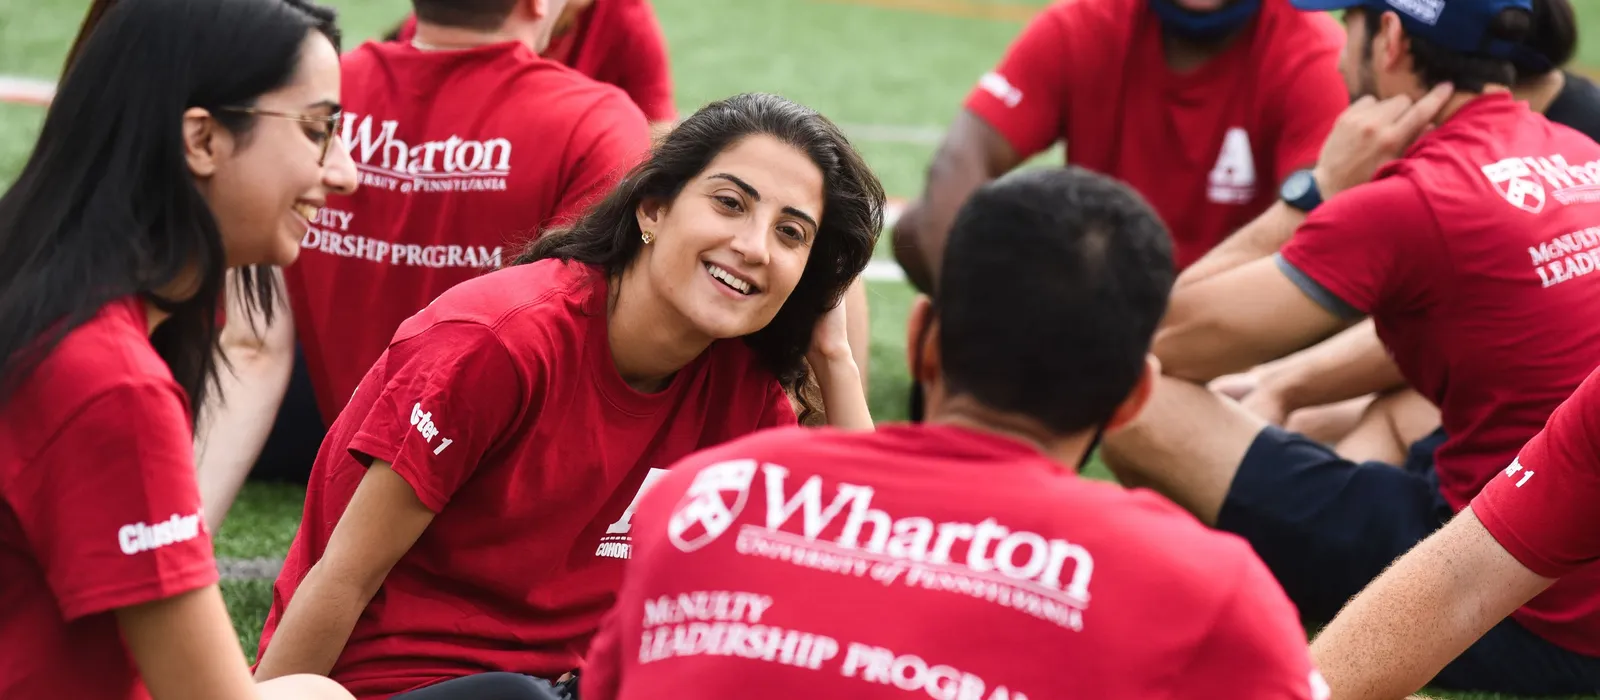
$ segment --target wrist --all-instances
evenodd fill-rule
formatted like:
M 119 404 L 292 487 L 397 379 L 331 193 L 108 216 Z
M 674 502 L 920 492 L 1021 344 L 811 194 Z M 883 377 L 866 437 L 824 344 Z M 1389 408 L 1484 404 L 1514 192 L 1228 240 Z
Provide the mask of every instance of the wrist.
M 820 383 L 827 379 L 836 378 L 842 375 L 859 375 L 859 371 L 853 354 L 848 346 L 838 348 L 812 349 L 807 358 L 813 372 Z
M 1326 201 L 1347 188 L 1320 164 L 1311 170 L 1312 178 L 1321 197 L 1322 201 Z

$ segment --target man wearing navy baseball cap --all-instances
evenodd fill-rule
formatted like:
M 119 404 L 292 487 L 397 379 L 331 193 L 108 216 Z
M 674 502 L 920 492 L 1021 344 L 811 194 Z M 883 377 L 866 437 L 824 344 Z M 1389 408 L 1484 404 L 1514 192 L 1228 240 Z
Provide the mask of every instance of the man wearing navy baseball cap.
M 1467 504 L 1500 474 L 1600 360 L 1600 194 L 1600 144 L 1535 112 L 1511 95 L 1518 44 L 1531 30 L 1531 0 L 1292 0 L 1304 11 L 1343 9 L 1346 40 L 1340 68 L 1354 101 L 1336 123 L 1310 176 L 1285 185 L 1277 211 L 1297 213 L 1294 227 L 1244 229 L 1180 275 L 1154 349 L 1165 373 L 1140 420 L 1106 435 L 1103 457 L 1122 482 L 1156 488 L 1206 522 L 1248 539 L 1309 622 L 1326 622 L 1393 562 L 1448 521 L 1484 528 Z M 1477 620 L 1453 607 L 1356 605 L 1318 641 L 1319 663 L 1337 698 L 1395 698 L 1423 686 L 1534 695 L 1600 692 L 1600 564 L 1570 572 L 1504 620 Z M 1342 452 L 1271 425 L 1206 387 L 1213 379 L 1283 357 L 1369 318 L 1403 379 L 1438 409 L 1446 438 L 1436 449 L 1410 449 L 1398 435 Z M 1474 581 L 1473 563 L 1446 555 L 1454 585 Z M 1392 373 L 1350 379 L 1366 393 L 1395 383 Z

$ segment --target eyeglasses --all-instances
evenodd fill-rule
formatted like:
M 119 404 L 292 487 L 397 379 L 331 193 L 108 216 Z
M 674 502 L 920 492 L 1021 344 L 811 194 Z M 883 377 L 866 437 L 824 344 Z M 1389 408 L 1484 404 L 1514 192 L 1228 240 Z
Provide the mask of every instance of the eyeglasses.
M 326 127 L 320 146 L 321 150 L 318 161 L 319 166 L 324 165 L 332 143 L 338 138 L 342 122 L 343 113 L 339 111 L 335 111 L 327 117 L 317 117 L 300 114 L 288 113 L 241 107 L 223 107 L 218 110 L 222 111 L 259 116 L 283 118 L 303 123 L 322 124 Z

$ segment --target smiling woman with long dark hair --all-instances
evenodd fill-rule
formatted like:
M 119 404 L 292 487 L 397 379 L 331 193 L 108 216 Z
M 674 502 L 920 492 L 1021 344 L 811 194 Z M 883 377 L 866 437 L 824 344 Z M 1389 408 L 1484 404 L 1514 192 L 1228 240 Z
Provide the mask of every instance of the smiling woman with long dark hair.
M 814 373 L 830 423 L 847 428 L 873 428 L 838 302 L 870 259 L 882 219 L 883 187 L 835 125 L 808 108 L 771 95 L 742 95 L 705 106 L 670 133 L 645 160 L 567 230 L 548 232 L 512 266 L 455 286 L 403 325 L 330 430 L 314 468 L 302 523 L 278 581 L 263 638 L 258 678 L 295 672 L 328 673 L 365 699 L 416 691 L 414 700 L 538 697 L 538 687 L 579 666 L 586 644 L 612 600 L 631 549 L 631 504 L 668 465 L 687 454 L 766 428 L 797 423 L 788 395 Z
M 193 457 L 193 417 L 217 371 L 212 360 L 228 267 L 292 264 L 306 223 L 327 192 L 353 190 L 355 171 L 337 140 L 339 73 L 333 13 L 300 0 L 124 0 L 92 6 L 30 160 L 0 202 L 0 570 L 0 697 L 173 700 L 272 697 L 337 698 L 349 695 L 328 680 L 301 676 L 273 685 L 253 685 L 221 597 L 210 537 L 201 520 Z M 239 275 L 259 310 L 270 314 L 274 293 L 272 275 Z

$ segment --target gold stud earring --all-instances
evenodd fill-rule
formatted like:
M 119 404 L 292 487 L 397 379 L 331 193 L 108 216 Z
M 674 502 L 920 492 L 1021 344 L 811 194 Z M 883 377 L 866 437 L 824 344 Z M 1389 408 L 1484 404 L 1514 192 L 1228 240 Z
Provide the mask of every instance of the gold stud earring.
M 641 235 L 641 239 L 645 245 L 650 245 L 653 241 L 653 233 L 649 231 L 643 231 Z

